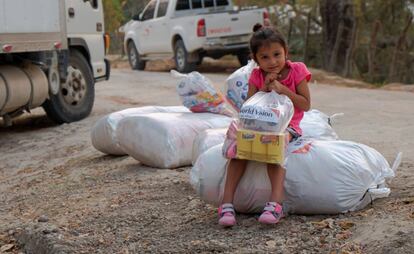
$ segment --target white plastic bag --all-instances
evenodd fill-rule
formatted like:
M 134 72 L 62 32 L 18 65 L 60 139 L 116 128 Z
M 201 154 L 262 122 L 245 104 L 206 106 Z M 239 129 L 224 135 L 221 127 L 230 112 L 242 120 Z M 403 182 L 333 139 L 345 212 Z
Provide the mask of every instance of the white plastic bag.
M 132 116 L 122 119 L 119 123 L 116 132 L 121 148 L 129 155 L 141 162 L 149 166 L 160 168 L 173 168 L 183 166 L 191 165 L 192 160 L 192 148 L 194 140 L 197 134 L 207 129 L 218 128 L 225 128 L 229 125 L 231 118 L 221 115 L 208 113 L 153 113 L 149 114 Z
M 343 115 L 343 113 L 339 113 L 329 116 L 316 109 L 305 112 L 305 113 L 303 118 L 300 123 L 300 127 L 302 130 L 302 137 L 307 138 L 312 138 L 320 140 L 335 140 L 339 139 L 337 134 L 332 127 L 332 120 L 335 118 Z
M 247 98 L 248 88 L 248 81 L 250 77 L 252 70 L 258 65 L 251 59 L 247 64 L 238 69 L 229 76 L 226 80 L 226 98 L 237 112 L 239 112 L 244 102 Z
M 243 105 L 239 113 L 240 125 L 241 128 L 257 131 L 275 132 L 280 133 L 284 132 L 293 116 L 294 110 L 292 101 L 286 95 L 280 95 L 273 91 L 269 92 L 258 92 L 246 101 Z
M 120 146 L 115 132 L 118 124 L 120 120 L 128 116 L 145 114 L 159 112 L 190 112 L 186 107 L 182 106 L 144 106 L 146 107 L 131 108 L 111 113 L 98 120 L 93 127 L 91 131 L 91 138 L 92 144 L 95 148 L 101 152 L 108 154 L 115 155 L 125 155 L 126 153 L 122 150 Z
M 222 144 L 219 144 L 207 150 L 207 151 L 200 155 L 190 173 L 190 183 L 202 200 L 208 203 L 218 206 L 223 197 L 226 173 L 226 168 L 228 160 L 222 156 L 221 152 L 222 148 Z M 268 199 L 270 194 L 270 182 L 267 173 L 266 165 L 262 163 L 251 161 L 249 161 L 244 175 L 240 181 L 238 186 L 235 192 L 233 204 L 235 208 L 238 212 L 249 213 L 254 213 L 262 211 L 265 203 L 269 201 Z
M 230 105 L 226 102 L 225 98 L 221 93 L 216 90 L 209 79 L 202 75 L 198 72 L 192 72 L 188 74 L 182 74 L 174 70 L 171 70 L 171 75 L 176 78 L 180 79 L 176 89 L 179 96 L 184 106 L 191 110 L 193 112 L 199 113 L 204 112 L 208 112 L 226 115 L 228 116 L 232 116 L 235 114 L 231 109 Z
M 300 139 L 288 145 L 287 172 L 285 182 L 285 197 L 284 208 L 288 213 L 305 214 L 334 214 L 361 209 L 374 199 L 388 196 L 390 190 L 386 187 L 385 180 L 394 178 L 394 171 L 398 168 L 399 162 L 393 164 L 392 170 L 385 158 L 374 149 L 364 145 L 348 141 L 321 141 Z M 190 173 L 190 182 L 202 199 L 215 205 L 219 204 L 223 195 L 225 179 L 225 169 L 226 161 L 221 153 L 221 144 L 209 149 L 199 157 Z M 234 205 L 237 211 L 250 213 L 255 212 L 260 212 L 265 202 L 269 201 L 271 190 L 270 182 L 267 175 L 266 164 L 257 162 L 249 162 L 246 171 L 237 188 L 234 199 Z M 400 161 L 400 153 L 396 161 Z
M 224 142 L 226 135 L 227 129 L 225 128 L 221 128 L 219 129 L 208 129 L 198 134 L 195 139 L 193 144 L 192 155 L 192 164 L 194 165 L 198 157 L 204 152 L 210 148 L 218 144 L 222 144 Z
M 399 165 L 394 165 L 395 168 L 391 169 L 387 161 L 379 152 L 372 148 L 365 145 L 349 141 L 339 141 L 335 140 L 327 141 L 313 141 L 300 139 L 289 146 L 289 152 L 287 164 L 287 172 L 285 184 L 285 189 L 287 198 L 285 203 L 287 210 L 293 213 L 314 214 L 330 214 L 341 213 L 361 209 L 368 204 L 367 200 L 371 201 L 384 196 L 382 195 L 376 195 L 374 190 L 383 188 L 386 179 L 390 179 L 395 176 L 394 172 Z

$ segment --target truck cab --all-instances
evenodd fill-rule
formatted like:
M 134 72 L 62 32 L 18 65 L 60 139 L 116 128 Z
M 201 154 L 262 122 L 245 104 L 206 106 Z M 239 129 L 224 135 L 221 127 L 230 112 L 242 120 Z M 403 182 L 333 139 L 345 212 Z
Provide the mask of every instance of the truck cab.
M 104 34 L 103 9 L 102 0 L 67 0 L 63 1 L 49 0 L 2 0 L 0 7 L 0 57 L 0 115 L 7 124 L 11 124 L 11 119 L 31 109 L 42 106 L 50 118 L 58 123 L 67 123 L 80 120 L 88 116 L 92 110 L 95 94 L 95 83 L 109 78 L 110 72 L 110 64 L 105 58 L 105 53 L 109 45 L 109 37 Z

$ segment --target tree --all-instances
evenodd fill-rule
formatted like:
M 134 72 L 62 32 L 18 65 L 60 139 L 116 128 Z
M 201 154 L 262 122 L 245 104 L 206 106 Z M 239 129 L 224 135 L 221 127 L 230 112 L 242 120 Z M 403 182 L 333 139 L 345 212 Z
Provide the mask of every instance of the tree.
M 124 20 L 124 14 L 122 13 L 121 4 L 122 6 L 121 0 L 103 0 L 104 13 L 105 27 L 106 32 L 110 33 L 115 32 L 117 31 L 119 27 L 123 24 Z
M 320 11 L 323 29 L 322 44 L 323 49 L 320 52 L 324 52 L 323 63 L 324 68 L 331 71 L 341 72 L 346 66 L 346 56 L 353 44 L 353 34 L 355 22 L 354 6 L 352 0 L 320 0 Z

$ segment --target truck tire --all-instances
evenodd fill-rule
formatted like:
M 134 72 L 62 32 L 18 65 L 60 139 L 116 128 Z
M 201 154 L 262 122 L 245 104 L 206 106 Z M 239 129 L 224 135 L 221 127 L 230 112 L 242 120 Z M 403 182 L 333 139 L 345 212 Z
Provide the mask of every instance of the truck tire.
M 50 94 L 50 98 L 43 103 L 43 107 L 49 117 L 55 122 L 59 124 L 64 123 L 68 123 L 80 120 L 88 116 L 92 109 L 94 102 L 95 95 L 94 84 L 94 79 L 92 71 L 85 57 L 77 50 L 70 50 L 70 52 L 67 77 L 66 82 L 61 82 L 58 93 L 56 95 Z
M 175 45 L 174 52 L 174 58 L 176 66 L 177 71 L 183 73 L 188 73 L 195 70 L 196 64 L 197 63 L 194 63 L 188 62 L 188 53 L 182 40 L 178 40 Z
M 241 65 L 241 66 L 245 66 L 248 62 L 249 59 L 250 61 L 250 57 L 248 52 L 240 52 L 242 53 L 238 53 L 237 56 L 238 60 Z
M 146 65 L 146 61 L 141 60 L 140 57 L 140 56 L 135 46 L 133 41 L 129 41 L 127 49 L 128 49 L 128 57 L 129 63 L 132 69 L 135 70 L 144 70 Z

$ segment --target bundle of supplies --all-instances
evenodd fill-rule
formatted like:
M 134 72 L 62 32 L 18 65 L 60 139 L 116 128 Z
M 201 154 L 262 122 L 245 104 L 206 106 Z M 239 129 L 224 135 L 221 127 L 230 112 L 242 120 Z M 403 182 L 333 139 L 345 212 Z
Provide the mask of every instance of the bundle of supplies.
M 182 106 L 144 106 L 146 107 L 131 108 L 119 111 L 109 114 L 97 121 L 92 129 L 91 133 L 91 137 L 92 145 L 98 150 L 106 154 L 117 155 L 123 155 L 127 154 L 121 149 L 118 139 L 116 135 L 116 129 L 118 124 L 120 120 L 126 117 L 134 115 L 139 115 L 158 112 L 172 112 L 170 113 L 190 112 L 186 107 Z
M 194 140 L 197 134 L 207 129 L 220 128 L 227 128 L 230 123 L 231 118 L 222 115 L 207 113 L 196 114 L 191 113 L 154 113 L 130 116 L 123 119 L 119 122 L 116 131 L 116 135 L 122 150 L 137 160 L 149 166 L 161 168 L 173 168 L 192 164 L 192 149 Z
M 252 60 L 250 60 L 247 65 L 240 68 L 231 74 L 226 80 L 226 98 L 238 113 L 240 110 L 244 102 L 247 98 L 248 88 L 248 81 L 252 71 L 258 65 Z
M 256 131 L 279 133 L 284 132 L 289 124 L 294 112 L 294 107 L 292 101 L 287 96 L 278 94 L 274 91 L 270 92 L 258 92 L 245 102 L 242 107 L 239 114 L 240 128 Z
M 199 156 L 200 155 L 210 148 L 218 144 L 222 144 L 223 143 L 226 136 L 227 129 L 225 128 L 220 128 L 218 129 L 208 129 L 204 131 L 203 131 L 197 135 L 193 143 L 192 154 L 192 164 L 194 165 L 196 161 Z
M 228 154 L 223 154 L 227 158 L 235 158 L 236 154 L 236 145 L 238 120 L 233 120 L 228 129 L 213 129 L 200 133 L 195 140 L 193 146 L 193 165 L 198 157 L 205 151 L 218 144 L 226 142 L 223 146 L 227 147 L 223 150 Z M 302 129 L 304 137 L 309 138 L 325 140 L 337 140 L 338 136 L 331 126 L 332 120 L 343 114 L 340 113 L 329 116 L 315 109 L 304 113 L 300 126 Z M 229 137 L 227 140 L 225 136 Z
M 331 125 L 333 119 L 344 114 L 342 113 L 336 114 L 329 116 L 317 110 L 312 110 L 304 113 L 304 117 L 301 122 L 300 126 L 303 132 L 303 137 L 313 138 L 320 139 L 338 139 L 338 137 Z M 234 72 L 227 78 L 226 83 L 226 95 L 227 99 L 234 108 L 235 110 L 240 111 L 241 108 L 247 97 L 248 87 L 248 82 L 250 75 L 252 71 L 258 65 L 253 61 L 250 60 L 248 64 L 240 68 Z
M 284 133 L 293 115 L 294 110 L 292 101 L 287 96 L 278 94 L 273 91 L 271 92 L 258 92 L 244 103 L 239 113 L 239 121 L 233 121 L 228 130 L 223 151 L 224 156 L 228 158 L 235 158 L 260 161 L 271 163 L 283 163 L 284 159 L 284 152 L 286 135 Z
M 399 154 L 392 168 L 381 154 L 368 146 L 349 141 L 325 140 L 314 140 L 300 139 L 288 145 L 286 169 L 284 210 L 289 213 L 304 214 L 335 214 L 362 209 L 373 200 L 388 196 L 390 192 L 385 181 L 394 177 L 394 172 L 398 167 L 401 160 L 401 154 Z M 200 155 L 190 173 L 190 182 L 202 200 L 215 205 L 219 205 L 223 197 L 227 161 L 221 154 L 221 145 L 216 145 Z M 259 212 L 263 209 L 263 204 L 268 201 L 271 194 L 271 187 L 267 172 L 265 163 L 249 161 L 247 168 L 236 190 L 233 203 L 238 212 L 252 213 Z
M 208 112 L 226 115 L 229 116 L 233 116 L 234 112 L 226 101 L 225 97 L 221 93 L 217 92 L 209 79 L 202 75 L 198 72 L 192 72 L 188 74 L 181 74 L 174 70 L 171 70 L 171 74 L 172 76 L 180 79 L 176 89 L 179 96 L 184 106 L 191 110 L 193 112 Z

